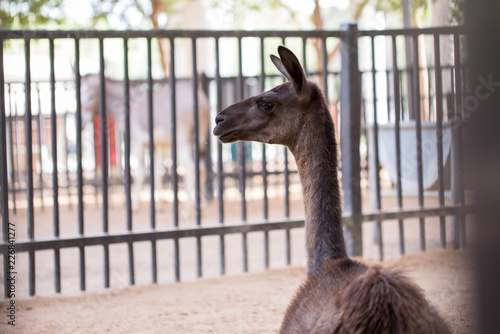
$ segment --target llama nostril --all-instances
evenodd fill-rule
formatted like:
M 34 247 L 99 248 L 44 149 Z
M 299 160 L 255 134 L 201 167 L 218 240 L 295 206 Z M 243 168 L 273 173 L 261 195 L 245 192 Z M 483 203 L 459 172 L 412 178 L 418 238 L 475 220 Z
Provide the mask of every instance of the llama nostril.
M 218 124 L 223 121 L 224 121 L 224 117 L 223 116 L 219 114 L 220 115 L 217 115 L 215 120 L 216 124 Z

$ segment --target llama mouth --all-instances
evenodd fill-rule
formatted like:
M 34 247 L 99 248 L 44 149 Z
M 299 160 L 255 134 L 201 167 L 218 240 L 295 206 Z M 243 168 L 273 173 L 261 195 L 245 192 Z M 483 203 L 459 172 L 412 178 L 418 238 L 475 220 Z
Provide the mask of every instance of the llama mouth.
M 235 139 L 231 140 L 231 136 L 239 130 L 224 129 L 224 125 L 223 127 L 222 124 L 217 124 L 213 130 L 213 134 L 218 137 L 219 137 L 219 140 L 223 143 L 225 143 L 233 141 L 233 142 L 237 140 L 238 139 Z
M 237 130 L 235 130 L 224 134 L 218 135 L 220 141 L 224 143 L 227 143 L 236 141 L 236 139 L 231 139 L 231 136 L 237 132 Z

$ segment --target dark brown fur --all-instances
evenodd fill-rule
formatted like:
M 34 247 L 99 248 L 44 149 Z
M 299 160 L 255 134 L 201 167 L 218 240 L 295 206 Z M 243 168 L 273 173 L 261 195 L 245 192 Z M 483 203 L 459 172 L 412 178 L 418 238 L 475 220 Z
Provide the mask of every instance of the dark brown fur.
M 421 290 L 396 269 L 369 267 L 348 258 L 343 233 L 341 199 L 337 174 L 337 146 L 334 134 L 334 126 L 323 95 L 317 86 L 307 81 L 299 62 L 293 53 L 282 46 L 278 50 L 281 59 L 271 56 L 275 66 L 291 81 L 260 95 L 246 99 L 223 110 L 217 115 L 214 133 L 223 142 L 233 142 L 239 140 L 247 140 L 286 145 L 291 151 L 296 159 L 303 190 L 306 219 L 306 244 L 308 255 L 308 276 L 288 308 L 279 333 L 360 333 L 450 333 L 447 326 L 425 299 Z

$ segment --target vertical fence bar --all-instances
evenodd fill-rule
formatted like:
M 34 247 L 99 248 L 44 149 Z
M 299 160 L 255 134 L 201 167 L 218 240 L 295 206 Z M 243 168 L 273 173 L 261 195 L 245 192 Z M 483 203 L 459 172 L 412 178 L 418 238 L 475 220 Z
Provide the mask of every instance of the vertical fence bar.
M 412 45 L 413 47 L 411 36 L 403 35 L 405 43 L 405 61 L 406 67 L 401 71 L 401 75 L 404 75 L 406 80 L 404 81 L 402 77 L 400 82 L 406 81 L 407 100 L 408 110 L 408 114 L 409 120 L 413 117 L 409 115 L 413 115 L 417 112 L 414 110 L 415 102 L 412 93 L 415 89 L 414 84 L 414 77 L 417 76 L 417 83 L 418 81 L 418 70 L 415 74 L 412 69 L 412 65 L 415 60 L 413 57 L 414 53 L 412 53 Z M 404 95 L 404 90 L 401 90 L 402 107 L 401 110 L 401 120 L 404 120 L 405 115 L 404 114 L 404 104 L 405 100 Z M 403 1 L 403 6 L 406 6 L 405 10 L 408 10 L 407 1 Z
M 66 131 L 64 131 L 64 164 L 66 180 L 66 187 L 68 200 L 68 204 L 69 208 L 72 208 L 71 195 L 71 186 L 70 175 L 68 165 L 68 137 Z M 63 121 L 64 127 L 66 130 L 67 126 L 67 118 L 68 114 L 66 111 L 63 115 Z
M 418 42 L 419 35 L 415 34 L 413 37 L 413 61 L 414 59 L 413 68 L 414 73 L 413 77 L 414 79 L 413 85 L 414 101 L 414 111 L 416 135 L 417 170 L 418 194 L 418 200 L 419 208 L 424 208 L 423 185 L 423 174 L 422 151 L 422 139 L 421 116 L 420 86 L 420 77 L 419 54 L 419 40 Z M 420 234 L 420 249 L 424 252 L 426 248 L 425 221 L 425 217 L 419 218 Z
M 262 143 L 262 168 L 261 174 L 263 185 L 263 216 L 266 221 L 269 219 L 268 194 L 268 179 L 266 152 L 266 144 Z M 265 48 L 264 43 L 264 39 L 262 36 L 260 39 L 260 63 L 261 61 L 260 88 L 262 93 L 265 89 L 265 81 L 266 77 L 265 72 L 265 61 L 264 54 Z M 265 229 L 264 234 L 264 258 L 265 268 L 268 269 L 269 267 L 269 231 Z
M 200 191 L 200 169 L 199 162 L 200 158 L 199 121 L 198 113 L 199 115 L 198 84 L 197 61 L 197 49 L 196 38 L 191 38 L 192 50 L 192 60 L 193 82 L 193 133 L 194 143 L 195 177 L 195 219 L 197 227 L 201 225 Z M 197 276 L 198 278 L 202 277 L 202 248 L 201 237 L 197 235 Z
M 322 74 L 324 93 L 326 101 L 328 106 L 329 102 L 328 85 L 328 55 L 326 42 L 326 38 L 322 38 L 321 43 L 322 55 L 321 60 L 322 58 Z
M 124 121 L 125 123 L 124 144 L 125 158 L 124 156 L 125 188 L 126 214 L 126 219 L 127 231 L 132 232 L 133 228 L 132 213 L 131 188 L 130 154 L 130 89 L 129 72 L 128 65 L 129 67 L 128 48 L 128 38 L 124 38 L 123 41 L 124 65 L 124 109 L 125 117 Z M 130 285 L 135 285 L 134 250 L 133 243 L 129 241 L 128 246 L 129 270 L 129 281 Z
M 11 179 L 11 189 L 13 209 L 13 213 L 16 214 L 17 210 L 16 209 L 16 175 L 14 167 L 14 153 L 13 130 L 13 119 L 15 123 L 16 121 L 15 117 L 16 113 L 14 112 L 16 108 L 15 101 L 15 91 L 13 94 L 12 85 L 8 83 L 9 104 L 9 108 L 8 129 L 8 133 L 10 146 L 8 159 L 9 163 Z M 3 42 L 0 42 L 2 45 L 1 47 L 3 48 Z M 4 102 L 4 108 L 5 106 L 5 100 Z M 14 97 L 14 103 L 13 100 L 13 95 Z
M 21 151 L 21 144 L 22 140 L 19 128 L 19 123 L 22 123 L 24 121 L 23 117 L 19 113 L 19 108 L 17 102 L 18 91 L 14 91 L 14 127 L 15 149 L 14 146 L 12 150 L 16 152 L 15 163 L 17 167 L 14 173 L 15 173 L 17 182 L 14 182 L 13 187 L 13 194 L 16 195 L 20 189 L 19 188 L 21 187 L 20 183 L 22 179 L 22 169 L 20 168 L 21 164 L 21 155 L 17 153 Z M 17 196 L 13 197 L 14 201 L 13 210 L 14 214 L 17 214 L 17 206 L 15 200 Z
M 290 174 L 289 167 L 289 163 L 288 165 L 289 160 L 288 155 L 289 157 L 289 151 L 287 147 L 283 147 L 284 157 L 284 178 L 285 196 L 285 200 L 284 213 L 286 218 L 290 218 L 290 201 L 289 178 Z M 283 45 L 286 45 L 286 39 L 282 37 L 282 41 Z M 285 241 L 290 244 L 290 242 L 289 238 Z
M 4 89 L 5 85 L 4 72 L 4 58 L 3 54 L 4 48 L 4 40 L 0 38 L 0 175 L 1 193 L 0 197 L 1 203 L 2 227 L 2 240 L 5 244 L 8 240 L 9 217 L 8 188 L 7 150 L 7 139 L 6 132 L 7 128 L 6 115 L 5 94 Z M 6 281 L 10 271 L 8 265 L 8 253 L 4 253 L 3 258 L 4 296 L 8 299 L 9 291 L 9 287 Z M 10 113 L 10 118 L 12 118 L 12 113 Z
M 193 129 L 194 145 L 195 175 L 195 212 L 196 225 L 201 225 L 201 210 L 200 203 L 201 199 L 200 192 L 200 166 L 199 162 L 200 158 L 200 151 L 199 128 L 199 110 L 198 87 L 199 85 L 197 65 L 197 47 L 196 38 L 192 38 L 192 54 L 193 88 Z
M 223 200 L 224 184 L 223 165 L 222 144 L 220 141 L 217 141 L 217 187 L 218 207 L 218 211 L 219 223 L 223 224 L 224 220 L 224 204 Z M 216 98 L 216 108 L 217 112 L 222 111 L 222 81 L 220 75 L 220 59 L 219 42 L 219 38 L 215 38 L 215 79 L 217 95 Z
M 284 146 L 283 150 L 284 154 L 284 177 L 285 197 L 284 214 L 286 218 L 290 217 L 289 193 L 289 179 L 288 156 L 288 148 Z M 285 248 L 286 264 L 289 265 L 291 264 L 291 248 L 290 229 L 286 227 L 285 232 Z M 286 46 L 286 40 L 283 36 L 282 40 L 282 44 Z
M 33 168 L 32 136 L 32 123 L 31 88 L 31 77 L 30 54 L 30 39 L 26 38 L 25 41 L 25 138 L 26 160 L 26 173 L 27 207 L 28 231 L 28 237 L 32 242 L 34 239 L 34 219 Z M 33 296 L 36 290 L 35 285 L 35 252 L 32 250 L 29 251 L 29 295 Z
M 289 151 L 287 147 L 283 147 L 284 157 L 284 176 L 285 198 L 285 203 L 284 209 L 285 217 L 288 218 L 290 217 L 290 189 L 289 191 L 290 182 L 289 177 L 290 179 L 290 173 L 288 164 L 289 160 L 288 155 L 289 157 Z
M 287 265 L 291 265 L 291 237 L 290 228 L 286 228 L 285 231 L 285 236 L 286 244 L 285 249 L 286 263 Z
M 75 82 L 76 104 L 76 142 L 77 164 L 77 184 L 78 212 L 78 232 L 79 236 L 84 236 L 84 215 L 83 192 L 83 177 L 82 154 L 82 129 L 81 106 L 81 90 L 80 61 L 80 48 L 79 39 L 74 40 L 75 46 Z M 79 246 L 79 262 L 80 266 L 79 270 L 80 276 L 80 290 L 83 291 L 86 289 L 85 255 L 84 246 Z
M 401 153 L 400 128 L 401 112 L 401 100 L 400 75 L 397 62 L 397 42 L 396 35 L 393 35 L 392 40 L 392 61 L 393 73 L 394 107 L 395 139 L 396 158 L 397 190 L 397 202 L 398 208 L 400 211 L 403 207 L 402 193 Z M 405 254 L 404 229 L 404 223 L 403 219 L 398 219 L 399 242 L 400 254 Z
M 174 198 L 173 199 L 173 223 L 176 229 L 179 225 L 179 216 L 178 185 L 177 162 L 177 143 L 176 112 L 177 114 L 176 105 L 176 87 L 175 64 L 175 39 L 170 37 L 170 74 L 169 83 L 170 87 L 171 117 L 171 133 L 172 173 L 172 185 Z M 179 239 L 175 238 L 174 241 L 174 277 L 176 282 L 180 282 L 180 262 L 179 243 Z
M 302 50 L 303 64 L 302 64 L 306 77 L 308 76 L 307 63 L 307 37 L 303 37 L 302 40 Z
M 94 195 L 95 207 L 98 208 L 99 198 L 98 200 L 99 192 L 99 181 L 98 168 L 94 168 L 93 173 L 93 177 Z M 93 146 L 94 160 L 96 164 L 96 166 L 98 166 L 97 162 L 99 158 L 98 156 L 98 152 L 96 149 L 97 142 Z M 96 137 L 96 132 L 95 134 L 96 128 L 94 123 L 94 127 L 92 127 L 92 135 L 95 140 Z
M 246 192 L 246 151 L 245 142 L 238 142 L 238 172 L 240 188 L 241 198 L 241 214 L 242 220 L 245 224 L 247 221 Z M 244 98 L 244 80 L 242 66 L 242 40 L 240 36 L 238 39 L 238 66 L 237 89 L 237 100 L 239 101 Z M 247 237 L 247 233 L 242 233 L 242 240 L 243 262 L 243 271 L 246 272 L 248 271 L 248 258 Z
M 241 197 L 241 213 L 242 221 L 246 222 L 247 218 L 246 197 L 246 165 L 245 167 L 246 159 L 246 148 L 244 142 L 238 142 L 238 171 L 240 187 Z M 245 84 L 243 75 L 242 64 L 242 39 L 238 37 L 238 65 L 237 88 L 237 100 L 239 101 L 244 98 L 244 86 Z
M 217 140 L 217 173 L 216 177 L 217 181 L 217 191 L 218 211 L 219 223 L 224 224 L 224 203 L 223 199 L 224 187 L 223 162 L 222 149 L 222 143 Z M 220 59 L 219 40 L 218 36 L 215 40 L 215 79 L 217 95 L 216 102 L 216 109 L 218 113 L 222 109 L 222 83 L 220 75 Z M 219 238 L 220 275 L 225 275 L 225 235 L 220 233 Z
M 241 220 L 246 222 L 247 218 L 246 193 L 246 148 L 244 142 L 238 142 L 238 174 L 240 186 L 241 198 Z M 238 38 L 238 72 L 236 94 L 236 98 L 238 101 L 243 100 L 244 96 L 244 89 L 245 81 L 243 77 L 243 58 L 242 43 L 241 38 Z
M 432 87 L 430 83 L 431 79 L 431 68 L 429 67 L 427 67 L 427 75 L 428 79 L 427 92 L 427 107 L 429 111 L 428 118 L 426 121 L 431 121 L 432 117 L 432 109 L 433 105 L 432 100 L 432 91 L 431 89 Z M 435 115 L 435 111 L 434 109 L 434 113 Z
M 203 142 L 199 143 L 202 148 L 200 153 L 200 157 L 204 159 L 205 173 L 205 181 L 200 177 L 200 184 L 204 184 L 204 190 L 202 185 L 200 191 L 201 202 L 203 202 L 203 195 L 207 201 L 212 201 L 214 198 L 214 192 L 215 194 L 214 185 L 215 177 L 214 168 L 214 164 L 211 152 L 212 152 L 212 142 L 213 138 L 212 131 L 212 122 L 207 122 L 205 130 L 207 131 Z M 210 95 L 210 84 L 211 80 L 204 71 L 200 76 L 201 82 L 201 88 L 208 99 Z M 209 115 L 211 115 L 210 108 L 209 109 Z
M 440 57 L 440 34 L 434 34 L 434 65 L 435 93 L 436 109 L 435 107 L 436 125 L 437 151 L 438 177 L 438 198 L 440 207 L 445 206 L 444 189 L 444 184 L 443 141 L 443 104 L 442 81 L 442 73 Z M 446 224 L 445 215 L 440 215 L 440 238 L 441 248 L 446 249 Z
M 156 225 L 155 196 L 155 166 L 154 138 L 153 93 L 152 64 L 152 58 L 151 39 L 149 36 L 147 39 L 147 102 L 148 124 L 148 137 L 149 163 L 150 173 L 149 177 L 150 187 L 150 223 L 151 229 L 155 229 Z
M 358 36 L 358 32 L 357 25 L 349 23 L 341 26 L 344 35 L 342 39 L 340 48 L 341 52 L 342 73 L 341 74 L 342 85 L 341 96 L 341 131 L 343 139 L 341 142 L 342 154 L 342 185 L 344 196 L 344 213 L 352 217 L 351 222 L 346 227 L 346 242 L 350 256 L 362 256 L 361 202 L 360 177 L 360 156 L 359 147 L 361 131 L 361 84 L 358 63 L 358 50 L 357 46 Z
M 20 128 L 20 124 L 25 121 L 21 113 L 20 108 L 17 104 L 17 91 L 15 94 L 16 103 L 15 106 L 15 133 L 16 143 L 15 148 L 16 152 L 21 152 L 22 142 L 22 134 Z M 17 185 L 18 186 L 14 185 L 14 193 L 22 192 L 21 183 L 23 179 L 23 172 L 21 167 L 22 165 L 21 158 L 22 158 L 21 154 L 16 153 L 16 162 L 18 167 L 17 170 Z M 22 91 L 18 93 L 22 95 Z M 16 213 L 16 210 L 13 212 Z M 13 208 L 16 209 L 16 207 Z
M 386 91 L 388 92 L 387 95 L 386 101 L 387 111 L 388 122 L 390 123 L 391 121 L 390 104 L 391 106 L 391 94 L 389 93 L 391 90 L 390 84 L 391 80 L 390 75 L 390 70 L 386 70 L 385 72 L 386 78 Z
M 100 119 L 100 129 L 101 171 L 102 210 L 103 230 L 104 234 L 109 232 L 108 224 L 109 220 L 108 209 L 108 146 L 107 140 L 108 132 L 108 125 L 106 109 L 106 101 L 105 86 L 106 82 L 105 75 L 104 46 L 104 39 L 99 37 L 100 74 L 99 72 L 100 86 L 99 117 Z M 110 288 L 110 274 L 109 251 L 109 244 L 103 244 L 104 258 L 104 288 Z
M 269 220 L 268 193 L 268 182 L 267 175 L 268 177 L 267 165 L 266 148 L 266 144 L 262 144 L 262 170 L 261 174 L 263 181 L 263 216 L 265 220 Z M 260 85 L 260 89 L 262 93 L 265 89 L 265 82 L 266 78 L 265 69 L 265 60 L 264 53 L 265 49 L 264 44 L 264 38 L 260 37 L 260 60 L 261 64 Z
M 456 108 L 457 118 L 461 120 L 460 124 L 458 128 L 458 148 L 460 152 L 459 167 L 459 190 L 460 204 L 465 205 L 465 177 L 464 173 L 465 169 L 464 164 L 464 155 L 466 152 L 463 147 L 464 147 L 464 122 L 463 105 L 462 108 Z M 461 213 L 460 234 L 460 248 L 465 249 L 466 247 L 466 215 Z M 456 33 L 456 48 L 460 50 L 460 35 Z M 458 51 L 458 60 L 460 63 L 460 51 Z M 461 87 L 460 90 L 460 96 L 462 96 Z M 464 72 L 464 76 L 468 75 Z M 461 71 L 461 64 L 459 67 Z
M 36 86 L 37 96 L 37 100 L 38 114 L 36 118 L 37 126 L 37 138 L 38 160 L 40 168 L 37 170 L 39 183 L 39 189 L 38 187 L 41 203 L 41 208 L 43 213 L 45 209 L 44 192 L 43 172 L 42 149 L 42 124 L 43 118 L 41 105 L 40 90 L 40 83 L 37 83 Z
M 197 261 L 196 259 L 197 274 L 197 278 L 201 278 L 203 273 L 202 272 L 202 241 L 200 236 L 197 236 L 196 239 L 196 255 Z
M 454 66 L 450 66 L 449 70 L 450 78 L 451 95 L 453 100 L 449 102 L 451 103 L 450 108 L 448 108 L 448 114 L 447 112 L 448 120 L 449 121 L 453 118 L 452 115 L 452 111 L 456 110 L 455 109 L 454 103 L 455 101 L 455 91 L 454 87 L 455 83 L 455 79 Z
M 408 99 L 405 102 L 405 93 L 403 89 L 400 90 L 401 106 L 401 113 L 400 120 L 404 122 L 405 118 L 412 119 L 408 116 L 409 115 L 405 116 L 405 103 L 407 104 L 408 108 L 408 115 L 412 114 L 413 106 L 410 102 L 411 96 L 412 96 L 411 91 L 407 92 Z M 407 86 L 409 85 L 408 82 L 412 83 L 411 82 L 411 71 L 406 68 L 406 69 L 403 68 L 399 73 L 400 77 L 399 79 L 400 83 L 406 81 L 407 81 Z
M 379 147 L 378 124 L 378 109 L 377 105 L 378 101 L 377 96 L 377 82 L 376 77 L 377 75 L 375 59 L 375 36 L 371 36 L 371 50 L 372 72 L 373 109 L 373 150 L 370 159 L 370 183 L 373 189 L 370 193 L 370 200 L 372 209 L 379 211 L 381 210 L 381 197 L 380 180 L 379 157 Z M 381 221 L 376 221 L 376 237 L 379 248 L 379 260 L 383 261 L 383 239 Z M 372 193 L 374 189 L 376 193 Z
M 176 88 L 175 65 L 175 42 L 174 38 L 170 38 L 170 76 L 169 80 L 170 90 L 171 125 L 171 145 L 172 163 L 171 180 L 173 191 L 173 221 L 174 227 L 178 227 L 179 223 L 179 214 L 178 187 L 177 160 L 177 145 L 176 110 Z
M 180 280 L 180 265 L 179 256 L 180 258 L 179 240 L 180 239 L 176 238 L 174 240 L 174 260 L 175 258 L 174 265 L 174 276 L 175 282 L 179 282 Z
M 57 160 L 58 162 L 57 149 L 57 120 L 56 109 L 55 86 L 55 64 L 54 43 L 54 39 L 49 39 L 50 82 L 51 98 L 51 135 L 52 157 L 53 170 L 52 173 L 53 203 L 53 221 L 54 237 L 58 238 L 60 234 L 59 227 L 60 218 L 59 215 L 59 204 L 58 200 L 59 198 L 58 171 Z M 61 293 L 60 256 L 60 251 L 57 247 L 54 251 L 54 266 L 55 288 L 56 293 Z
M 452 174 L 451 179 L 451 190 L 452 204 L 456 206 L 460 206 L 464 204 L 463 199 L 463 194 L 462 143 L 463 105 L 462 100 L 462 84 L 460 38 L 460 34 L 454 34 L 454 53 L 455 75 L 455 113 L 452 117 L 452 124 L 451 165 Z M 456 214 L 451 217 L 451 241 L 453 249 L 458 249 L 465 246 L 465 229 L 464 216 L 460 214 Z
M 269 230 L 265 229 L 264 232 L 264 263 L 265 269 L 268 269 L 270 266 L 270 262 L 269 243 Z
M 149 141 L 148 145 L 149 153 L 150 175 L 149 179 L 150 183 L 150 228 L 154 231 L 156 228 L 155 192 L 155 171 L 154 166 L 155 162 L 154 151 L 154 130 L 153 126 L 154 122 L 153 115 L 154 115 L 153 106 L 153 89 L 152 66 L 152 58 L 151 39 L 149 36 L 147 39 L 147 84 L 148 88 L 147 93 L 148 105 L 148 127 Z M 157 245 L 156 240 L 151 240 L 152 264 L 152 282 L 157 284 Z
M 224 275 L 226 272 L 225 252 L 225 236 L 224 234 L 220 234 L 219 237 L 219 247 L 220 267 L 220 275 Z

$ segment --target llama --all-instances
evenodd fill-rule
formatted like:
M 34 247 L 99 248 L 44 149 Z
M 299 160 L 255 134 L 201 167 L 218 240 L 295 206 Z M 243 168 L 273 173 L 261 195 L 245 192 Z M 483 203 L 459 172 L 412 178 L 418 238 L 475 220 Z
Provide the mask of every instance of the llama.
M 176 85 L 177 94 L 176 105 L 177 147 L 178 167 L 182 166 L 185 170 L 184 177 L 184 184 L 188 205 L 194 205 L 195 179 L 195 163 L 193 153 L 194 142 L 193 93 L 192 82 L 177 80 Z M 132 204 L 134 209 L 139 209 L 140 194 L 145 178 L 145 152 L 149 139 L 148 127 L 147 98 L 147 91 L 138 86 L 130 86 L 130 145 L 131 155 L 137 159 L 137 167 L 132 194 Z M 170 87 L 166 85 L 157 85 L 153 91 L 154 143 L 156 165 L 155 169 L 160 171 L 163 167 L 160 148 L 171 148 L 172 144 L 171 131 L 171 106 Z M 106 111 L 109 117 L 115 120 L 119 133 L 125 133 L 125 117 L 123 87 L 123 82 L 106 79 Z M 99 111 L 99 93 L 100 83 L 98 75 L 87 75 L 82 78 L 82 116 L 84 123 L 90 122 Z M 208 132 L 209 116 L 210 112 L 208 98 L 199 87 L 198 92 L 199 114 L 199 148 L 203 150 Z M 161 177 L 157 174 L 155 178 L 155 189 L 161 189 Z
M 343 234 L 341 200 L 337 171 L 337 146 L 334 134 L 334 126 L 324 98 L 318 86 L 308 81 L 298 60 L 290 50 L 282 46 L 277 49 L 280 57 L 270 56 L 277 69 L 290 81 L 260 95 L 248 98 L 224 109 L 216 117 L 216 125 L 213 132 L 223 144 L 242 140 L 285 145 L 290 149 L 296 160 L 302 185 L 305 210 L 306 247 L 308 256 L 307 277 L 289 306 L 282 323 L 279 333 L 451 333 L 446 324 L 424 297 L 422 291 L 398 270 L 393 268 L 369 267 L 348 257 Z

